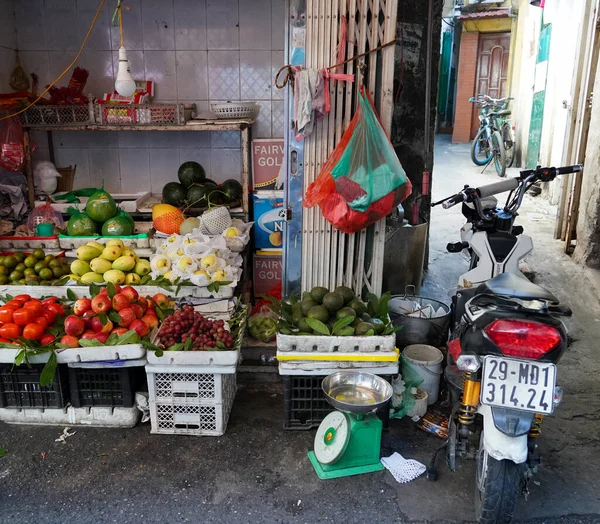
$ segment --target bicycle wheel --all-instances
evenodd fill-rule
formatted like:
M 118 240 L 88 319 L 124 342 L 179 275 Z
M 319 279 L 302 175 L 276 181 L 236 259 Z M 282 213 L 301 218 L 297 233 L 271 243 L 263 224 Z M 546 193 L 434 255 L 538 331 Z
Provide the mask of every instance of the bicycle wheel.
M 508 168 L 512 167 L 514 160 L 514 142 L 512 132 L 512 128 L 508 122 L 504 122 L 501 129 L 503 140 L 505 152 L 506 160 L 506 165 Z
M 491 137 L 491 142 L 494 166 L 499 177 L 506 177 L 506 155 L 503 143 L 502 137 L 499 131 L 494 131 Z
M 492 153 L 486 135 L 485 128 L 481 128 L 472 142 L 471 149 L 471 158 L 474 164 L 480 166 L 486 165 L 491 159 Z

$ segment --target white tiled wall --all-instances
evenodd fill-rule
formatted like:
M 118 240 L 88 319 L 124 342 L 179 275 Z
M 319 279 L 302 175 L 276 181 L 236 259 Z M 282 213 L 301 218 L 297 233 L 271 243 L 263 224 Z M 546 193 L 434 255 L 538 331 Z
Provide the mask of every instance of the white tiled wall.
M 285 0 L 128 0 L 123 4 L 131 9 L 123 13 L 125 42 L 134 78 L 155 81 L 157 102 L 195 102 L 200 110 L 207 110 L 211 101 L 255 100 L 261 104 L 261 110 L 253 132 L 254 137 L 283 137 L 283 92 L 273 88 L 273 75 L 283 63 Z M 59 166 L 77 163 L 76 187 L 97 186 L 101 178 L 109 191 L 120 192 L 150 190 L 159 193 L 166 182 L 175 180 L 178 166 L 186 160 L 197 160 L 203 165 L 211 178 L 217 181 L 239 176 L 241 163 L 240 143 L 238 133 L 203 133 L 95 132 L 91 133 L 57 132 L 53 134 L 56 159 Z M 57 76 L 74 57 L 94 15 L 98 0 L 13 0 L 0 0 L 0 44 L 12 34 L 3 30 L 9 6 L 14 6 L 16 37 L 12 36 L 20 50 L 21 62 L 27 73 L 37 72 L 42 87 Z M 115 2 L 107 2 L 78 64 L 91 72 L 85 91 L 99 97 L 105 92 L 112 92 L 118 62 L 119 31 L 111 22 Z M 48 158 L 46 133 L 35 133 L 33 138 L 38 142 L 36 158 Z M 0 66 L 7 59 L 0 48 Z M 4 76 L 0 76 L 0 86 L 5 83 Z M 6 75 L 6 67 L 2 67 L 1 75 Z M 61 84 L 67 84 L 68 75 Z
M 0 93 L 4 93 L 13 91 L 8 84 L 10 75 L 15 65 L 15 53 L 11 50 L 16 48 L 17 42 L 15 26 L 16 27 L 13 4 L 13 0 L 0 0 Z

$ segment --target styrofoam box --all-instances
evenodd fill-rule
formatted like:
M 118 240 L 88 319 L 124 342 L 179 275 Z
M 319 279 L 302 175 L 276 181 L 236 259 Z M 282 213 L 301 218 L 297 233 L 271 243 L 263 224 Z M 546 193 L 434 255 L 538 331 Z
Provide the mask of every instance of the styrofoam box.
M 137 211 L 139 202 L 140 206 L 143 202 L 149 198 L 150 194 L 149 192 L 137 192 L 139 193 L 121 194 L 112 193 L 111 195 L 115 201 L 117 201 L 119 208 L 129 213 Z M 62 212 L 66 212 L 67 208 L 75 206 L 71 203 L 64 203 L 60 202 L 52 202 L 52 207 L 56 210 Z M 84 209 L 88 199 L 87 197 L 79 197 L 80 203 L 78 206 L 80 209 Z M 39 207 L 47 203 L 44 201 L 35 201 L 35 207 Z M 52 196 L 55 197 L 64 193 L 58 193 Z
M 73 291 L 77 297 L 82 297 L 89 296 L 89 286 L 37 286 L 15 285 L 5 285 L 0 287 L 0 295 L 9 294 L 13 296 L 20 294 L 26 293 L 35 298 L 54 296 L 62 297 L 66 296 L 67 287 Z M 234 293 L 234 288 L 227 286 L 220 287 L 219 292 L 210 292 L 206 287 L 188 286 L 181 286 L 177 297 L 189 296 L 197 298 L 232 298 Z M 134 286 L 140 295 L 147 296 L 151 296 L 158 293 L 163 293 L 168 295 L 172 295 L 172 293 L 158 286 Z M 176 289 L 173 285 L 173 294 Z
M 129 408 L 119 407 L 93 407 L 75 408 L 70 406 L 65 409 L 14 409 L 4 408 L 0 409 L 0 421 L 12 424 L 35 425 L 77 426 L 131 428 L 137 425 L 142 415 L 141 411 L 136 407 Z
M 46 250 L 56 251 L 60 251 L 60 243 L 58 237 L 54 236 L 48 237 L 28 237 L 6 236 L 2 236 L 0 239 L 0 250 L 5 251 L 32 251 L 39 248 Z
M 151 247 L 150 237 L 146 234 L 140 234 L 142 235 L 122 236 L 111 236 L 107 237 L 97 236 L 77 236 L 59 235 L 58 241 L 61 248 L 71 250 L 85 245 L 91 241 L 98 242 L 104 245 L 107 241 L 117 239 L 121 240 L 126 247 L 134 249 L 147 249 Z
M 393 352 L 396 344 L 396 338 L 394 334 L 382 336 L 349 336 L 345 337 L 329 336 L 298 336 L 277 334 L 277 350 L 284 352 L 296 351 L 301 352 L 321 352 L 325 353 L 336 352 L 348 353 L 359 352 L 369 353 L 378 352 Z
M 367 362 L 345 361 L 283 361 L 279 363 L 279 375 L 326 375 L 344 370 L 361 371 L 379 375 L 396 375 L 399 371 L 399 367 L 398 363 L 386 362 Z
M 112 361 L 117 360 L 136 360 L 143 359 L 146 355 L 146 349 L 140 344 L 131 344 L 126 345 L 95 347 L 83 347 L 57 350 L 57 363 L 62 364 L 85 362 Z M 4 348 L 0 348 L 0 363 L 12 363 L 21 349 Z M 46 363 L 50 355 L 50 352 L 30 357 L 29 362 L 33 364 L 42 363 Z
M 199 366 L 204 369 L 213 370 L 213 372 L 226 374 L 235 373 L 237 365 L 240 359 L 240 352 L 238 348 L 235 350 L 205 351 L 164 351 L 162 357 L 157 357 L 154 351 L 147 352 L 147 360 L 149 364 L 161 366 Z

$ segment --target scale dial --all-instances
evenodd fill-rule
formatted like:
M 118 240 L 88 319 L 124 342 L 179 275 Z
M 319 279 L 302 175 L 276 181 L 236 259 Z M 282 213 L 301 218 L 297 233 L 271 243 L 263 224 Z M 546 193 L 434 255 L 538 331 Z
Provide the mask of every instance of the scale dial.
M 344 453 L 347 447 L 349 440 L 350 423 L 347 414 L 338 411 L 334 411 L 326 416 L 318 428 L 315 438 L 314 445 L 314 453 L 317 460 L 322 464 L 326 465 L 335 463 Z

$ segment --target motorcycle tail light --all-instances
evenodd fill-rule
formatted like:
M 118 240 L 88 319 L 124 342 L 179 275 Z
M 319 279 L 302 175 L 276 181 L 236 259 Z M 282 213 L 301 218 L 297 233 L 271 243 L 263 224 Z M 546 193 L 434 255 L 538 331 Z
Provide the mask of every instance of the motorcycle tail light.
M 485 328 L 484 332 L 487 336 L 500 350 L 505 355 L 533 359 L 537 359 L 549 352 L 559 345 L 561 341 L 561 334 L 555 327 L 541 323 L 522 320 L 511 319 L 509 320 L 496 320 Z
M 480 367 L 480 362 L 476 355 L 463 355 L 465 354 L 459 356 L 456 362 L 457 366 L 461 371 L 476 372 Z
M 459 337 L 455 339 L 451 340 L 448 343 L 448 350 L 454 361 L 457 361 L 462 351 Z

